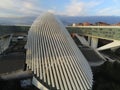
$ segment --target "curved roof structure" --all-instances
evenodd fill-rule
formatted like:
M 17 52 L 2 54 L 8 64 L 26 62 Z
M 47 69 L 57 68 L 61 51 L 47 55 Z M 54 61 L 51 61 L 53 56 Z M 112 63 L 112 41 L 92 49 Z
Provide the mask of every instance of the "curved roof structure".
M 32 25 L 28 33 L 28 39 L 26 47 L 27 49 L 27 53 L 26 58 L 27 68 L 32 70 L 34 74 L 33 83 L 36 86 L 41 89 L 62 90 L 88 90 L 92 88 L 92 80 L 93 78 L 90 66 L 81 52 L 77 47 L 70 35 L 63 25 L 53 14 L 47 13 L 37 18 Z

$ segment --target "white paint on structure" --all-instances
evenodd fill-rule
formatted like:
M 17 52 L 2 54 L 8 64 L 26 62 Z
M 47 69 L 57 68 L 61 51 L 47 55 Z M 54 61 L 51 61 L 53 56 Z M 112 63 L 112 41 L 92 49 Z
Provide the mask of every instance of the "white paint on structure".
M 116 47 L 120 46 L 120 41 L 115 40 L 115 41 L 112 42 L 103 46 L 100 47 L 96 50 L 100 50 L 98 51 L 103 50 L 104 50 Z
M 34 85 L 41 90 L 48 90 L 45 86 L 40 83 L 35 77 L 33 77 L 32 82 L 33 86 Z

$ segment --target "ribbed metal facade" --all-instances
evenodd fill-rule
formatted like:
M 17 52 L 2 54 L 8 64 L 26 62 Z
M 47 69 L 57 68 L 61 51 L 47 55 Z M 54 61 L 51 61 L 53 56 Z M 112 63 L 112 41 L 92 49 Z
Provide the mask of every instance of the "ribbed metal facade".
M 91 69 L 88 63 L 83 55 L 80 50 L 79 50 L 71 37 L 68 32 L 59 20 L 53 15 L 49 13 L 44 14 L 44 15 L 37 18 L 32 25 L 28 33 L 28 40 L 26 45 L 27 51 L 26 58 L 27 68 L 32 70 L 37 80 L 47 88 L 49 89 L 64 90 L 88 90 L 92 88 L 92 80 L 93 78 Z

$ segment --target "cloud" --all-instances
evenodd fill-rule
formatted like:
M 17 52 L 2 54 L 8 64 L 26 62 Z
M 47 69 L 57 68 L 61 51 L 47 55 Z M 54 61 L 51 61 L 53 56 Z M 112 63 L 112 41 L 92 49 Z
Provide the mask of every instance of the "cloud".
M 36 15 L 40 15 L 38 14 L 44 10 L 40 9 L 40 7 L 35 4 L 37 4 L 37 0 L 34 0 L 34 3 L 33 0 L 3 0 L 0 4 L 0 16 L 6 16 L 4 15 L 9 16 L 13 16 L 11 15 L 16 16 L 14 15 L 19 16 L 23 16 L 32 15 L 30 16 Z
M 120 2 L 119 0 L 113 0 L 114 3 L 116 3 Z
M 53 13 L 57 12 L 56 11 L 51 9 L 49 10 L 48 11 L 48 12 Z
M 24 2 L 23 5 L 24 7 L 29 9 L 33 8 L 33 4 L 29 2 Z
M 100 5 L 104 4 L 105 2 L 105 0 L 99 0 L 101 1 L 95 0 L 67 0 L 69 1 L 65 4 L 63 4 L 62 9 L 58 9 L 61 8 L 57 6 L 57 5 L 59 1 L 60 0 L 56 0 L 57 4 L 53 6 L 48 5 L 48 7 L 46 6 L 42 6 L 40 5 L 40 1 L 42 2 L 42 0 L 5 0 L 4 0 L 0 2 L 0 16 L 8 17 L 11 16 L 37 16 L 41 13 L 46 11 L 54 13 L 58 15 L 76 16 L 80 16 L 97 15 L 113 15 L 113 14 L 115 15 L 120 14 L 119 5 L 116 4 L 116 6 L 114 6 L 118 8 L 110 7 L 111 6 L 106 6 L 101 8 Z M 119 0 L 112 0 L 114 4 L 120 2 Z M 51 2 L 54 2 L 54 0 L 51 0 Z M 47 1 L 43 0 L 45 2 Z
M 104 8 L 98 11 L 97 14 L 97 15 L 102 16 L 106 16 L 119 15 L 120 13 L 120 9 L 118 8 L 116 8 L 112 7 L 114 8 L 110 7 L 106 7 L 108 8 Z
M 87 2 L 76 0 L 71 0 L 71 2 L 66 5 L 64 10 L 61 12 L 57 10 L 56 9 L 56 8 L 51 9 L 47 10 L 58 15 L 62 15 L 71 16 L 81 16 L 79 15 L 84 16 L 90 15 L 88 13 L 91 9 L 96 7 L 96 6 L 101 4 L 101 2 L 91 1 Z
M 101 4 L 103 2 L 101 1 L 102 2 L 94 1 L 95 0 L 87 2 L 76 0 L 71 0 L 71 1 L 66 7 L 64 12 L 60 14 L 72 16 L 80 16 L 80 15 L 84 16 L 88 15 L 89 10 L 91 10 L 91 9 L 96 7 L 96 6 Z
M 118 7 L 120 6 L 120 0 L 113 0 L 115 6 Z
M 40 9 L 40 7 L 35 6 L 33 3 L 29 2 L 23 2 L 22 6 L 19 11 L 19 12 L 24 14 L 25 15 L 40 15 L 38 14 L 44 10 Z
M 72 1 L 74 2 L 70 3 L 67 7 L 66 5 L 66 9 L 65 13 L 71 16 L 84 15 L 85 11 L 86 11 L 85 8 L 85 3 L 81 2 Z
M 14 0 L 4 0 L 0 2 L 0 8 L 9 9 L 9 8 L 13 8 L 14 6 Z

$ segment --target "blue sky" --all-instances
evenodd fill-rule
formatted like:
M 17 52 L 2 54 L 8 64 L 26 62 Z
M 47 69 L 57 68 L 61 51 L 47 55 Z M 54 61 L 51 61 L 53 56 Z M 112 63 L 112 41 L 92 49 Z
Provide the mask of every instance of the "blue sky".
M 1 0 L 0 5 L 0 17 L 14 17 L 31 16 L 35 16 L 39 15 L 43 12 L 50 12 L 54 13 L 58 15 L 77 16 L 120 16 L 120 0 Z

